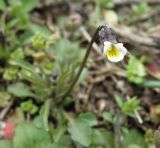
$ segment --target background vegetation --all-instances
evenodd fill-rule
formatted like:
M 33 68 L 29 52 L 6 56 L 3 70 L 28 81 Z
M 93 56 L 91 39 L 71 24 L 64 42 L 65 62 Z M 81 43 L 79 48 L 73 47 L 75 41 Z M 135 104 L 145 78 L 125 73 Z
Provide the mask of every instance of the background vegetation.
M 5 121 L 11 121 L 15 126 L 14 134 L 12 139 L 7 139 L 1 138 L 0 143 L 0 148 L 81 148 L 85 147 L 94 148 L 150 148 L 154 146 L 153 141 L 154 132 L 157 128 L 160 122 L 160 63 L 159 57 L 160 55 L 160 28 L 159 24 L 160 4 L 158 0 L 131 1 L 111 0 L 26 0 L 0 0 L 0 120 Z M 102 45 L 97 37 L 88 61 L 75 87 L 67 97 L 63 97 L 73 80 L 82 61 L 91 37 L 98 26 L 104 24 L 109 25 L 115 32 L 128 50 L 133 56 L 127 57 L 120 63 L 112 63 L 106 60 L 102 53 Z

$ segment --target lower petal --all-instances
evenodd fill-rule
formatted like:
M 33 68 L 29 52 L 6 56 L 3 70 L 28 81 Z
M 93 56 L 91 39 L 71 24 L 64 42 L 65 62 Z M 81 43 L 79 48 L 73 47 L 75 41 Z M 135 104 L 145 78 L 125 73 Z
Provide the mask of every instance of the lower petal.
M 111 56 L 107 55 L 108 60 L 112 62 L 118 62 L 124 59 L 124 55 L 123 54 L 119 54 L 119 56 Z

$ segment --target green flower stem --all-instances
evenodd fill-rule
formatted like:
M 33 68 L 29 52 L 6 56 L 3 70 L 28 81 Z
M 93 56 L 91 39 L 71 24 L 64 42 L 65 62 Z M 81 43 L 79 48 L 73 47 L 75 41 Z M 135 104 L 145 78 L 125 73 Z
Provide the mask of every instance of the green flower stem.
M 92 48 L 94 42 L 99 32 L 104 26 L 99 26 L 96 30 L 89 44 L 85 55 L 81 65 L 77 73 L 77 74 L 71 84 L 66 92 L 62 98 L 62 99 L 68 96 L 72 90 L 79 78 L 82 72 L 87 60 L 89 56 L 89 54 Z

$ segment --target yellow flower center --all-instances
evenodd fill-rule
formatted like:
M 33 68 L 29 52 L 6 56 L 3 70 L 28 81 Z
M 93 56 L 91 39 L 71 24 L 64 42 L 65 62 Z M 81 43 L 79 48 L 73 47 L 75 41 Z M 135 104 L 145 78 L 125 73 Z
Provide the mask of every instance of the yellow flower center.
M 117 48 L 112 45 L 109 50 L 108 49 L 106 53 L 108 57 L 118 57 L 122 54 L 121 53 Z

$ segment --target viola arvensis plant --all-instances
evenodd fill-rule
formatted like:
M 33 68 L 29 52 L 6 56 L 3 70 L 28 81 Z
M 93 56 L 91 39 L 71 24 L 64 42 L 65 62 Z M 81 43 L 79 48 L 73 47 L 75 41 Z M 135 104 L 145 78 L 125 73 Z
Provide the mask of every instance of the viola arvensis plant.
M 103 43 L 104 46 L 103 51 L 105 55 L 106 57 L 107 55 L 108 60 L 112 62 L 118 62 L 122 60 L 127 53 L 127 49 L 123 46 L 123 43 L 120 43 L 118 38 L 114 31 L 112 29 L 105 25 L 102 25 L 97 28 L 90 42 L 85 55 L 81 65 L 74 80 L 72 82 L 70 86 L 66 92 L 63 96 L 63 98 L 66 98 L 72 90 L 79 78 L 82 72 L 84 67 L 85 67 L 86 62 L 89 56 L 89 54 L 92 48 L 93 44 L 96 39 L 96 38 L 99 33 L 99 39 L 101 43 Z
M 112 43 L 108 41 L 106 41 L 105 40 L 104 45 L 103 51 L 104 53 L 107 57 L 109 61 L 114 62 L 118 62 L 122 60 L 123 60 L 124 56 L 127 54 L 127 50 L 123 45 L 123 43 Z

